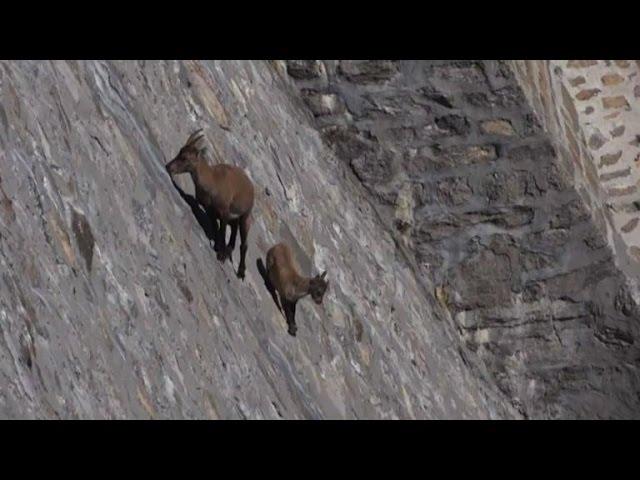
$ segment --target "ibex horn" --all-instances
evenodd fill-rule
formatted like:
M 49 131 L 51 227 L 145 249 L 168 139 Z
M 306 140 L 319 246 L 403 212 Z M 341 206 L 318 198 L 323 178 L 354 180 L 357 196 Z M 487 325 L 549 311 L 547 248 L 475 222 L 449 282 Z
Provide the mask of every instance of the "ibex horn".
M 197 136 L 201 133 L 203 129 L 201 128 L 197 130 L 190 135 L 186 143 L 188 145 L 194 142 L 195 141 Z

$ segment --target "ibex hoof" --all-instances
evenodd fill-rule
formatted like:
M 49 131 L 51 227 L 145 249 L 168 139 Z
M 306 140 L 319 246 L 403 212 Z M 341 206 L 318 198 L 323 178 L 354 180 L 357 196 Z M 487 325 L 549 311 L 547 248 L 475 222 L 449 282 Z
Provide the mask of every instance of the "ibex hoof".
M 243 270 L 237 272 L 237 277 L 242 280 L 246 279 L 245 278 L 245 271 Z
M 289 326 L 288 331 L 289 334 L 294 337 L 296 336 L 297 328 L 294 326 Z

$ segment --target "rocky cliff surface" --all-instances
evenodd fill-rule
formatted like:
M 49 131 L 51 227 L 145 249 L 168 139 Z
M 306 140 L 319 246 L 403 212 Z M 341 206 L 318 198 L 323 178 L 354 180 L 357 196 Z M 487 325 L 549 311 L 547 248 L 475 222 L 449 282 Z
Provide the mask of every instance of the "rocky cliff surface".
M 279 62 L 181 62 L 31 61 L 0 63 L 0 418 L 500 418 L 520 416 L 452 326 L 444 297 L 428 277 L 416 277 L 408 250 L 399 247 L 360 180 L 320 137 L 316 124 Z M 250 240 L 246 282 L 237 279 L 230 264 L 218 264 L 195 210 L 190 205 L 192 186 L 188 177 L 177 180 L 182 192 L 175 188 L 163 167 L 192 131 L 203 126 L 211 146 L 211 162 L 223 161 L 244 167 L 256 184 L 258 194 Z M 283 316 L 276 310 L 254 265 L 272 243 L 289 241 L 307 275 L 327 268 L 331 286 L 321 307 L 304 300 L 298 306 L 298 337 L 288 336 Z M 475 282 L 473 259 L 492 258 L 497 267 L 511 254 L 513 239 L 497 230 L 478 245 L 459 286 L 470 289 L 466 302 L 481 302 L 487 296 Z M 503 230 L 530 220 L 532 207 L 507 210 L 497 205 L 492 211 L 460 217 L 473 224 L 492 224 Z M 424 202 L 439 194 L 449 206 L 467 201 L 474 193 L 466 182 L 439 175 L 433 190 L 425 191 Z M 495 190 L 494 203 L 526 191 L 537 195 L 540 187 L 525 174 L 512 178 L 510 191 Z M 433 211 L 430 229 L 423 220 L 425 245 L 443 240 L 451 230 L 441 213 Z M 448 131 L 469 128 L 464 119 L 450 115 L 436 128 Z M 362 178 L 375 180 L 385 173 L 363 164 Z M 355 66 L 344 70 L 356 83 L 364 77 Z M 464 327 L 482 324 L 484 316 L 468 316 Z M 544 267 L 545 256 L 532 256 L 531 268 Z M 531 239 L 554 244 L 565 235 Z M 479 163 L 496 152 L 477 150 Z M 560 216 L 558 222 L 571 222 L 574 216 Z

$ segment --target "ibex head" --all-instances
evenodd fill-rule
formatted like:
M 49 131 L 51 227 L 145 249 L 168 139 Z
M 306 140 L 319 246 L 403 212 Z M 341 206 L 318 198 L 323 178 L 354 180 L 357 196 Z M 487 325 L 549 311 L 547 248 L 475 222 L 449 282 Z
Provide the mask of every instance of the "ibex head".
M 204 141 L 204 135 L 201 128 L 190 135 L 186 143 L 181 149 L 175 158 L 166 165 L 166 169 L 170 175 L 178 174 L 193 171 L 197 162 L 201 159 L 203 154 L 207 148 L 203 145 Z
M 325 279 L 327 271 L 324 271 L 321 275 L 317 275 L 310 280 L 309 285 L 309 292 L 312 298 L 316 304 L 321 304 L 325 293 L 329 285 L 329 281 Z

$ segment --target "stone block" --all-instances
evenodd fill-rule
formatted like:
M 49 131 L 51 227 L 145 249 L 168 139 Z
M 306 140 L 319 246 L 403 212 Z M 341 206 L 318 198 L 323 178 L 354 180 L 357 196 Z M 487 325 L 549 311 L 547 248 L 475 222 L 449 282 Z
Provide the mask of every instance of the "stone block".
M 383 82 L 389 80 L 395 76 L 398 70 L 396 62 L 389 60 L 343 60 L 339 62 L 338 73 L 353 83 L 364 84 Z
M 623 82 L 624 81 L 624 77 L 616 73 L 610 73 L 602 76 L 601 80 L 604 86 L 611 86 L 619 84 Z
M 480 126 L 483 133 L 491 135 L 506 136 L 512 136 L 516 134 L 509 120 L 498 119 L 496 120 L 489 120 L 481 122 Z
M 299 80 L 309 80 L 318 78 L 322 76 L 324 71 L 324 68 L 321 61 L 317 60 L 287 60 L 287 73 L 292 77 Z
M 629 105 L 626 99 L 623 95 L 612 97 L 603 97 L 602 99 L 603 107 L 606 109 L 629 108 Z

